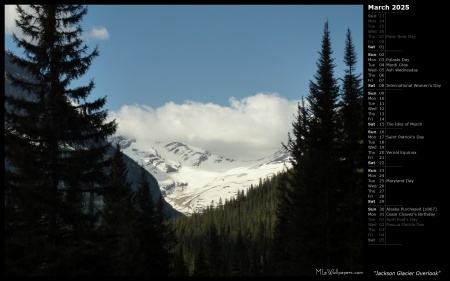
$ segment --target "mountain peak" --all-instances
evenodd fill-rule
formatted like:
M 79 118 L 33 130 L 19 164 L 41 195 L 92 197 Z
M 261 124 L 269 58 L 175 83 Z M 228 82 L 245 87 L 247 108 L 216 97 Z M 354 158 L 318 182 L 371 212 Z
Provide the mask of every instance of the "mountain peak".
M 126 138 L 122 136 L 111 136 L 113 137 L 109 137 L 108 140 L 113 146 L 117 146 L 115 145 L 119 144 L 121 149 L 123 149 L 127 148 L 134 142 L 136 142 L 136 139 L 132 138 Z
M 144 168 L 152 174 L 157 180 L 165 200 L 179 211 L 187 215 L 203 210 L 213 202 L 218 203 L 220 199 L 224 200 L 233 198 L 238 191 L 247 190 L 252 184 L 257 185 L 259 180 L 275 174 L 283 170 L 289 163 L 289 152 L 283 147 L 268 157 L 256 160 L 234 160 L 213 154 L 207 150 L 181 142 L 169 142 L 149 141 L 144 143 L 136 139 L 126 138 L 122 136 L 116 136 L 111 141 L 120 143 L 124 153 L 138 163 L 144 163 Z

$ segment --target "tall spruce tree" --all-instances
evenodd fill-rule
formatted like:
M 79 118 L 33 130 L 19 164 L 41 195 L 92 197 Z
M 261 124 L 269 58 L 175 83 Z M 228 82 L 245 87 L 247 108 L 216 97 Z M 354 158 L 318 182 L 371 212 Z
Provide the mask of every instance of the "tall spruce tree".
M 342 87 L 342 103 L 340 113 L 342 128 L 342 139 L 341 150 L 343 160 L 341 173 L 342 181 L 342 194 L 340 198 L 342 205 L 342 216 L 348 220 L 342 224 L 342 232 L 349 233 L 343 238 L 346 243 L 345 249 L 342 254 L 347 266 L 351 270 L 362 270 L 362 255 L 363 239 L 362 235 L 363 231 L 363 212 L 362 208 L 363 176 L 363 100 L 362 80 L 355 70 L 357 60 L 350 29 L 347 29 L 344 61 L 346 67 Z
M 177 253 L 174 256 L 174 264 L 173 271 L 171 276 L 189 276 L 189 271 L 187 265 L 185 261 L 183 247 L 182 245 L 179 245 L 179 249 Z
M 5 259 L 7 274 L 34 275 L 71 274 L 71 270 L 80 270 L 76 274 L 88 273 L 81 268 L 74 269 L 73 260 L 81 260 L 70 256 L 75 252 L 82 256 L 90 254 L 79 250 L 80 246 L 88 242 L 95 218 L 86 198 L 88 193 L 103 193 L 102 188 L 108 163 L 103 157 L 108 149 L 107 137 L 115 133 L 116 121 L 106 122 L 107 111 L 102 109 L 106 101 L 106 96 L 92 101 L 86 100 L 94 86 L 93 80 L 86 86 L 70 87 L 72 82 L 85 74 L 94 58 L 99 55 L 97 47 L 90 53 L 82 40 L 80 22 L 87 12 L 87 7 L 80 5 L 30 5 L 30 12 L 17 5 L 19 17 L 15 24 L 23 31 L 24 37 L 20 38 L 13 33 L 13 39 L 17 46 L 23 50 L 24 56 L 16 55 L 9 51 L 11 62 L 29 73 L 29 79 L 6 72 L 6 78 L 23 91 L 24 96 L 15 96 L 5 93 L 5 153 L 7 166 L 5 170 Z M 78 247 L 76 252 L 73 247 Z
M 199 244 L 197 253 L 195 257 L 194 265 L 194 269 L 192 275 L 192 276 L 197 277 L 205 277 L 210 276 L 209 268 L 208 268 L 206 260 L 205 246 L 203 242 L 203 241 Z
M 135 204 L 135 194 L 131 186 L 131 183 L 127 181 L 127 177 L 128 171 L 125 164 L 119 144 L 117 144 L 112 160 L 111 168 L 109 172 L 109 179 L 105 188 L 105 194 L 103 198 L 104 205 L 101 212 L 102 220 L 102 228 L 105 239 L 104 243 L 110 253 L 106 256 L 111 260 L 111 266 L 110 270 L 113 275 L 127 276 L 136 274 L 136 267 L 137 254 L 139 247 L 139 240 L 136 236 L 136 226 L 137 214 Z
M 137 190 L 136 197 L 136 204 L 138 210 L 149 223 L 151 225 L 155 226 L 155 203 L 152 194 L 150 190 L 150 186 L 146 170 L 141 163 L 140 169 L 140 173 Z
M 292 215 L 289 219 L 292 227 L 287 230 L 293 232 L 287 237 L 292 237 L 288 266 L 290 267 L 287 272 L 293 275 L 315 275 L 315 268 L 331 268 L 334 248 L 333 239 L 335 222 L 334 213 L 337 203 L 334 199 L 335 194 L 338 190 L 336 169 L 338 160 L 336 148 L 337 142 L 337 102 L 339 94 L 339 89 L 334 73 L 335 64 L 332 56 L 331 38 L 328 26 L 328 20 L 324 25 L 324 33 L 322 39 L 322 46 L 317 64 L 318 69 L 314 77 L 316 81 L 310 81 L 310 92 L 306 99 L 308 104 L 299 104 L 297 118 L 293 123 L 295 139 L 289 136 L 287 146 L 293 158 L 293 164 L 291 181 L 292 189 L 292 202 L 291 209 Z
M 150 190 L 150 186 L 145 168 L 141 165 L 141 171 L 138 182 L 138 186 L 136 196 L 136 203 L 138 212 L 137 217 L 137 223 L 136 228 L 138 237 L 140 242 L 139 261 L 139 275 L 144 276 L 165 276 L 169 273 L 167 272 L 168 264 L 161 264 L 161 257 L 163 257 L 162 262 L 170 262 L 164 259 L 166 251 L 165 245 L 161 241 L 163 234 L 158 232 L 162 231 L 161 227 L 157 225 L 158 217 L 155 203 L 152 194 Z
M 271 253 L 273 262 L 272 274 L 279 276 L 286 276 L 290 274 L 290 270 L 294 265 L 290 264 L 293 262 L 292 253 L 292 244 L 294 232 L 292 228 L 293 227 L 291 219 L 292 217 L 292 208 L 293 204 L 292 199 L 292 188 L 289 183 L 288 174 L 288 170 L 279 175 L 276 186 L 276 194 L 277 199 L 275 209 L 276 207 L 276 220 L 274 228 L 274 245 Z
M 159 270 L 158 275 L 161 276 L 167 276 L 171 274 L 173 270 L 173 256 L 174 258 L 173 250 L 178 243 L 175 234 L 173 226 L 169 219 L 165 210 L 165 202 L 163 198 L 162 194 L 160 194 L 156 202 L 155 215 L 155 232 L 156 238 L 154 243 L 159 246 L 155 256 L 156 263 Z
M 222 246 L 216 225 L 212 222 L 207 232 L 206 255 L 206 260 L 209 270 L 209 276 L 222 276 L 223 272 L 222 271 L 223 263 Z

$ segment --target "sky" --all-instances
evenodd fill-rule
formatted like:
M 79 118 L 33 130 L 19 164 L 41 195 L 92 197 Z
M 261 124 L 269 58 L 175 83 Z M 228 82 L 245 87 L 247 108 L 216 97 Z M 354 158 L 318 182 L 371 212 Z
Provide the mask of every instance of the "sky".
M 86 85 L 91 78 L 96 85 L 87 99 L 91 101 L 97 98 L 107 96 L 107 102 L 104 109 L 108 110 L 110 119 L 115 118 L 119 125 L 117 134 L 135 138 L 162 141 L 181 141 L 227 157 L 242 159 L 266 157 L 280 148 L 287 140 L 287 133 L 291 130 L 298 100 L 309 94 L 309 82 L 314 81 L 325 22 L 328 20 L 332 46 L 336 78 L 343 76 L 345 66 L 343 60 L 347 28 L 350 29 L 358 60 L 356 71 L 362 74 L 363 62 L 363 5 L 89 5 L 87 14 L 80 23 L 84 30 L 83 39 L 90 51 L 97 45 L 101 54 L 93 60 L 88 72 L 72 85 Z M 14 6 L 5 6 L 5 48 L 20 56 L 22 51 L 15 47 L 11 37 L 12 31 L 21 36 L 14 23 L 15 11 Z

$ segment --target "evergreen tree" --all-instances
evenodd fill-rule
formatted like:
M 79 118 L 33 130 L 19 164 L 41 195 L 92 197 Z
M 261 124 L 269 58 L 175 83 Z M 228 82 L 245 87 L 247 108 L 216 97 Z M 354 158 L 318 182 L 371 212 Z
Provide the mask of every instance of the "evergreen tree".
M 138 212 L 137 219 L 137 233 L 140 242 L 139 275 L 144 276 L 164 276 L 168 274 L 168 264 L 161 264 L 170 261 L 166 259 L 166 245 L 163 244 L 162 238 L 165 233 L 157 233 L 165 230 L 158 224 L 160 219 L 157 213 L 155 203 L 150 189 L 150 185 L 147 176 L 147 172 L 141 164 L 141 171 L 138 183 L 136 198 L 136 203 Z M 161 261 L 161 257 L 164 259 Z
M 181 247 L 180 245 L 178 253 L 175 255 L 174 260 L 173 276 L 189 276 L 189 271 L 186 263 L 184 257 L 184 253 L 182 245 Z
M 159 269 L 159 276 L 166 276 L 170 275 L 173 270 L 173 255 L 174 257 L 172 250 L 176 247 L 177 243 L 173 227 L 166 214 L 164 208 L 164 200 L 161 194 L 156 202 L 155 217 L 155 234 L 156 236 L 155 245 L 159 245 L 159 249 L 155 255 L 155 259 L 157 266 Z
M 246 255 L 244 240 L 241 229 L 238 229 L 236 240 L 234 244 L 234 247 L 232 255 L 232 260 L 231 264 L 232 272 L 231 271 L 232 276 L 244 276 L 248 273 L 246 272 L 247 268 L 246 266 L 248 261 Z
M 317 64 L 318 69 L 314 77 L 316 81 L 310 81 L 310 93 L 306 98 L 308 105 L 299 105 L 297 118 L 293 125 L 295 140 L 289 137 L 287 146 L 293 158 L 292 181 L 292 204 L 290 205 L 292 213 L 291 220 L 292 228 L 287 230 L 296 234 L 292 236 L 289 274 L 298 275 L 315 275 L 315 268 L 331 268 L 333 250 L 332 237 L 334 233 L 335 219 L 333 215 L 337 203 L 334 199 L 335 194 L 338 190 L 337 181 L 337 163 L 338 159 L 336 150 L 337 132 L 337 101 L 340 90 L 334 77 L 334 65 L 332 56 L 331 39 L 327 21 L 325 22 L 322 40 L 322 47 Z
M 114 275 L 124 275 L 126 276 L 135 274 L 135 269 L 137 254 L 139 247 L 139 239 L 136 235 L 136 221 L 137 214 L 135 206 L 135 195 L 130 183 L 127 180 L 128 171 L 124 162 L 119 143 L 117 145 L 112 160 L 111 168 L 109 174 L 109 179 L 106 185 L 105 192 L 103 199 L 104 205 L 102 211 L 102 229 L 105 236 L 105 244 L 109 251 L 109 257 L 111 260 L 111 273 Z
M 292 243 L 293 239 L 292 235 L 294 234 L 291 221 L 292 215 L 292 190 L 288 178 L 288 172 L 283 172 L 279 178 L 276 187 L 277 192 L 276 194 L 277 198 L 276 211 L 276 220 L 274 230 L 274 246 L 272 256 L 274 262 L 272 270 L 274 275 L 286 276 L 290 274 L 290 268 L 294 266 L 290 264 L 293 262 L 292 253 Z
M 212 222 L 209 227 L 207 239 L 207 258 L 206 260 L 209 268 L 210 276 L 221 276 L 222 274 L 222 247 L 218 233 L 216 225 Z
M 137 190 L 136 197 L 136 202 L 137 208 L 141 215 L 145 217 L 149 224 L 155 226 L 155 204 L 152 193 L 151 194 L 150 186 L 145 168 L 141 164 L 140 169 L 141 172 L 139 177 Z
M 209 270 L 206 261 L 206 256 L 205 252 L 204 245 L 205 244 L 201 243 L 199 248 L 198 249 L 197 254 L 195 257 L 194 266 L 194 270 L 192 276 L 197 277 L 201 277 L 210 276 L 209 274 Z
M 101 193 L 108 161 L 103 160 L 109 146 L 105 139 L 116 131 L 116 121 L 106 122 L 107 111 L 102 109 L 106 101 L 106 97 L 89 102 L 87 98 L 94 87 L 93 79 L 87 86 L 69 88 L 72 82 L 85 74 L 94 58 L 99 55 L 97 47 L 89 53 L 82 40 L 80 22 L 87 12 L 87 7 L 80 5 L 30 5 L 31 13 L 17 6 L 19 17 L 15 24 L 23 31 L 25 38 L 20 38 L 13 34 L 13 41 L 25 52 L 23 57 L 8 52 L 11 62 L 29 73 L 29 79 L 6 72 L 6 77 L 13 86 L 23 90 L 24 96 L 15 96 L 5 93 L 5 156 L 7 165 L 5 171 L 5 257 L 8 275 L 49 275 L 65 273 L 87 274 L 89 270 L 72 263 L 92 255 L 87 246 L 92 240 L 96 217 L 88 205 L 89 193 Z
M 340 112 L 340 116 L 342 125 L 342 138 L 341 151 L 343 160 L 341 173 L 342 177 L 342 194 L 340 197 L 342 204 L 342 216 L 347 218 L 347 222 L 342 224 L 342 231 L 348 234 L 341 238 L 347 241 L 345 251 L 340 255 L 344 257 L 350 270 L 362 269 L 362 255 L 363 239 L 362 235 L 363 217 L 362 203 L 363 183 L 363 140 L 364 136 L 363 125 L 363 94 L 360 75 L 355 74 L 356 57 L 350 29 L 347 30 L 344 60 L 346 67 L 342 90 L 342 108 Z
M 255 241 L 255 243 L 252 243 L 251 254 L 252 255 L 251 259 L 251 263 L 249 272 L 249 276 L 260 276 L 261 274 L 262 267 L 261 264 L 260 254 L 261 254 L 258 248 L 260 248 L 260 244 L 259 246 L 258 243 L 260 241 Z

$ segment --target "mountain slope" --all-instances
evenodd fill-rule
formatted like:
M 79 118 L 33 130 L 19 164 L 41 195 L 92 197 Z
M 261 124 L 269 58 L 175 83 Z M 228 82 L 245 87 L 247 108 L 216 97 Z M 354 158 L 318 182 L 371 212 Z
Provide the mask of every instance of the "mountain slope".
M 120 136 L 116 136 L 109 139 L 112 144 L 120 143 L 123 152 L 138 163 L 142 163 L 147 171 L 153 175 L 158 182 L 164 197 L 175 209 L 188 215 L 212 204 L 216 205 L 221 201 L 234 197 L 238 191 L 246 190 L 252 185 L 258 184 L 259 180 L 275 174 L 288 166 L 288 152 L 283 149 L 266 158 L 246 161 L 230 159 L 215 155 L 208 151 L 179 142 L 148 142 L 144 144 L 138 143 L 136 139 L 131 139 Z
M 127 168 L 128 172 L 127 177 L 127 181 L 129 181 L 134 191 L 137 191 L 137 186 L 138 180 L 140 176 L 140 167 L 138 163 L 126 155 L 127 154 L 122 153 L 122 156 Z M 151 173 L 147 172 L 147 179 L 149 183 L 153 199 L 157 200 L 161 194 L 160 188 L 156 179 L 152 175 Z M 164 209 L 167 215 L 171 218 L 175 218 L 181 215 L 181 213 L 175 209 L 165 200 Z M 106 156 L 108 157 L 112 157 L 116 149 L 115 146 L 110 145 L 110 147 Z

